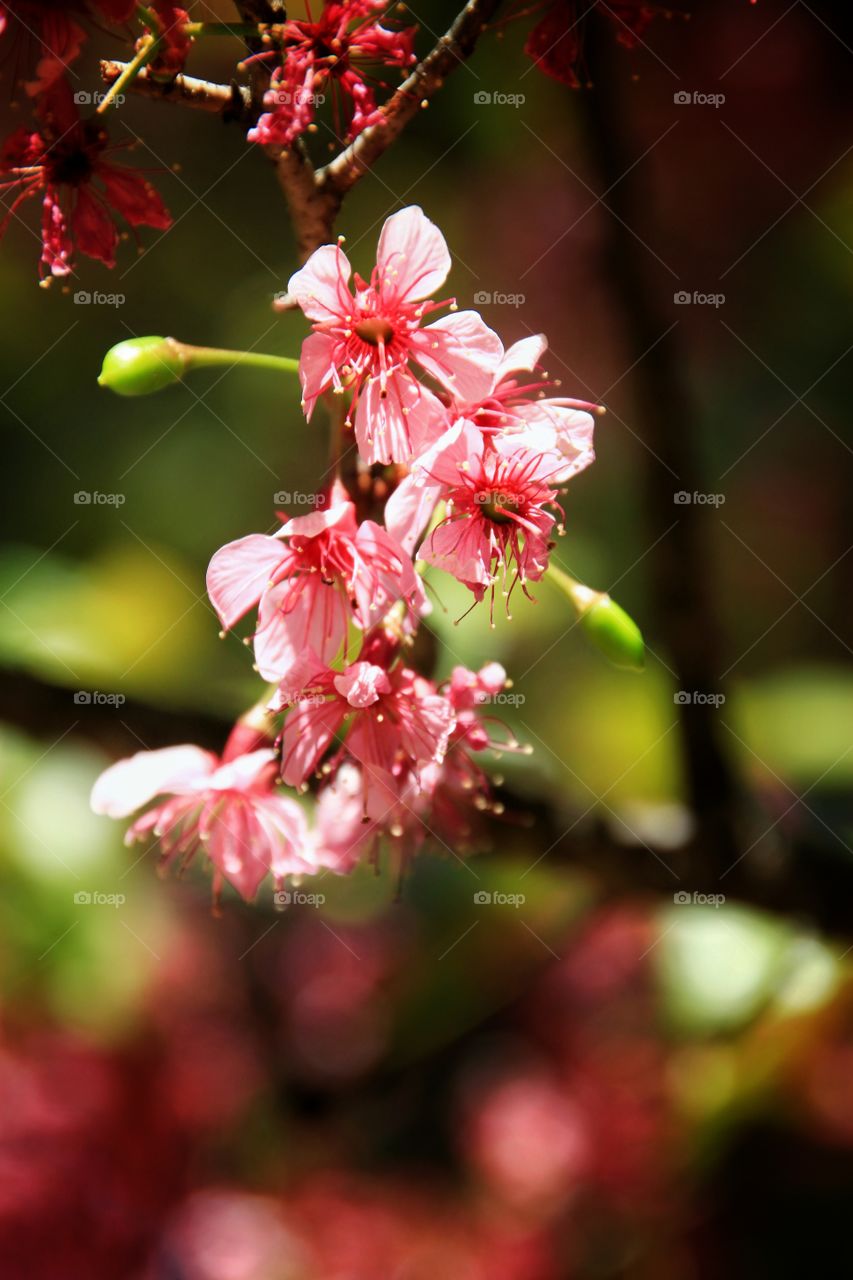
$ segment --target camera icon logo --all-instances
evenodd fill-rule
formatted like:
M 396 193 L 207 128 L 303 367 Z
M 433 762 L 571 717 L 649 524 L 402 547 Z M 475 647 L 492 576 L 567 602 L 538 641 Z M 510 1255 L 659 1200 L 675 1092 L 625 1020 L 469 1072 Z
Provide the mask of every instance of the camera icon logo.
M 291 903 L 292 899 L 292 894 L 286 890 L 279 890 L 274 892 L 273 897 L 274 906 L 278 909 L 282 909 Z
M 687 505 L 691 503 L 691 494 L 686 491 L 678 491 L 674 494 L 673 499 L 674 503 L 678 505 Z
M 474 294 L 474 303 L 477 305 L 487 305 L 491 303 L 492 299 L 492 295 L 490 292 L 481 290 Z
M 91 691 L 76 691 L 73 696 L 73 701 L 75 705 L 91 705 L 93 701 Z
M 473 899 L 474 903 L 478 905 L 483 905 L 491 903 L 492 899 L 492 894 L 487 891 L 479 891 L 474 894 Z
M 92 502 L 92 496 L 90 492 L 83 491 L 79 491 L 74 494 L 73 500 L 75 505 L 90 505 Z
M 92 301 L 92 296 L 89 291 L 79 290 L 73 294 L 73 302 L 77 305 L 89 305 Z
M 687 291 L 681 290 L 675 292 L 673 296 L 674 303 L 677 305 L 689 305 L 692 301 L 692 295 Z
M 79 891 L 74 894 L 74 904 L 79 905 L 88 905 L 92 904 L 93 898 L 92 893 L 87 891 Z
M 688 691 L 680 690 L 673 695 L 673 700 L 675 705 L 688 705 L 692 703 L 693 699 L 691 693 Z
M 686 891 L 676 891 L 673 896 L 673 901 L 675 905 L 687 905 L 691 903 L 691 895 Z
M 492 96 L 491 92 L 482 90 L 475 93 L 473 98 L 475 105 L 485 105 L 490 104 L 492 100 Z
M 673 96 L 673 101 L 675 105 L 687 105 L 691 103 L 691 93 L 684 91 L 676 91 Z

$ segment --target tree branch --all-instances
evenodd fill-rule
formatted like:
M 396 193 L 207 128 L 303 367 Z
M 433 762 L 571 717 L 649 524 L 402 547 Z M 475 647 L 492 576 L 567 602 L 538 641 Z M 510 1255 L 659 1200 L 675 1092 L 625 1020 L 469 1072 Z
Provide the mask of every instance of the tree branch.
M 364 130 L 352 143 L 317 174 L 318 185 L 326 192 L 334 192 L 338 197 L 338 208 L 345 193 L 352 188 L 401 133 L 422 107 L 442 86 L 447 76 L 470 56 L 487 23 L 499 6 L 501 0 L 469 0 L 448 31 L 384 106 L 382 121 Z
M 142 96 L 174 103 L 210 113 L 222 115 L 224 119 L 237 119 L 251 123 L 251 101 L 249 92 L 236 84 L 224 85 L 180 74 L 168 83 L 151 77 L 149 70 L 145 68 L 138 74 L 130 87 L 131 91 Z M 122 75 L 128 64 L 120 61 L 101 60 L 100 71 L 104 83 L 110 86 Z

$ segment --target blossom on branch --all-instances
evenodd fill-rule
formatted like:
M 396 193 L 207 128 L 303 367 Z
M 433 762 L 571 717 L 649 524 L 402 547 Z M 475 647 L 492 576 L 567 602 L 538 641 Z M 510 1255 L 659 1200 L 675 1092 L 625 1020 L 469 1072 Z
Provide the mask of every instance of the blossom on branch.
M 321 246 L 289 281 L 288 291 L 313 323 L 314 332 L 302 345 L 300 372 L 306 416 L 310 418 L 318 398 L 325 390 L 352 391 L 356 438 L 362 459 L 368 463 L 409 462 L 414 448 L 413 433 L 429 436 L 431 420 L 441 406 L 416 383 L 411 365 L 415 365 L 460 400 L 477 400 L 491 388 L 493 367 L 504 351 L 499 339 L 475 311 L 456 312 L 422 328 L 423 317 L 448 304 L 455 312 L 455 301 L 435 302 L 427 300 L 443 284 L 450 270 L 450 255 L 442 233 L 415 205 L 390 216 L 384 224 L 379 241 L 376 265 L 368 282 L 356 274 L 354 292 L 349 285 L 353 270 L 340 245 Z
M 413 47 L 415 28 L 400 29 L 383 26 L 379 19 L 387 8 L 386 0 L 324 0 L 318 21 L 290 19 L 277 28 L 278 49 L 256 55 L 257 60 L 281 59 L 273 71 L 264 105 L 268 108 L 248 135 L 250 142 L 287 147 L 313 123 L 316 105 L 323 101 L 328 88 L 333 98 L 335 132 L 350 139 L 382 118 L 365 66 L 378 65 L 406 69 L 415 62 Z
M 224 628 L 230 628 L 251 609 L 259 605 L 257 628 L 253 637 L 255 657 L 261 675 L 268 680 L 282 680 L 301 655 L 310 648 L 322 662 L 332 662 L 346 643 L 349 621 L 365 631 L 401 599 L 418 614 L 427 610 L 423 590 L 409 556 L 384 528 L 370 520 L 357 524 L 354 506 L 338 482 L 328 494 L 320 494 L 320 509 L 308 515 L 287 520 L 275 536 L 250 535 L 228 544 L 213 556 L 207 574 L 208 593 Z
M 112 146 L 99 119 L 81 119 L 66 80 L 58 81 L 39 101 L 38 128 L 21 127 L 6 140 L 0 151 L 0 191 L 17 192 L 0 228 L 0 235 L 4 234 L 12 217 L 26 200 L 40 196 L 42 203 L 42 234 L 41 275 L 66 276 L 73 271 L 75 248 L 113 268 L 119 235 L 114 216 L 118 214 L 133 228 L 144 225 L 166 230 L 172 221 L 155 187 L 141 174 L 105 158 L 121 146 Z
M 87 16 L 116 23 L 128 21 L 137 6 L 133 0 L 78 0 L 3 0 L 0 4 L 0 34 L 13 42 L 12 58 L 27 67 L 34 61 L 34 79 L 25 82 L 26 93 L 32 97 L 47 90 L 66 73 L 81 51 L 86 34 L 78 19 Z

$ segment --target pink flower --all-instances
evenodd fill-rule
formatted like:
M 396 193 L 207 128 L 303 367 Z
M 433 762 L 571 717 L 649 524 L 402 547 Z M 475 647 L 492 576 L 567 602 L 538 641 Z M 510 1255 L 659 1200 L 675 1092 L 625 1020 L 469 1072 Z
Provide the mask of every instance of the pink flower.
M 312 650 L 322 662 L 332 662 L 345 643 L 350 619 L 365 631 L 401 599 L 418 614 L 427 611 L 421 581 L 415 573 L 410 557 L 382 527 L 369 520 L 357 525 L 355 508 L 338 482 L 330 493 L 330 505 L 311 514 L 287 520 L 275 536 L 250 535 L 226 545 L 212 557 L 207 576 L 208 593 L 224 628 L 230 628 L 251 609 L 259 605 L 258 623 L 254 638 L 254 650 L 259 672 L 267 680 L 281 680 L 305 650 Z
M 449 315 L 422 329 L 423 316 L 445 304 L 426 301 L 445 281 L 450 268 L 450 256 L 443 236 L 416 206 L 392 215 L 385 223 L 378 243 L 377 264 L 368 283 L 356 274 L 354 295 L 350 288 L 351 266 L 340 246 L 321 246 L 287 286 L 316 330 L 303 344 L 300 365 L 304 408 L 309 419 L 319 395 L 330 388 L 354 392 L 355 428 L 359 451 L 366 462 L 410 461 L 414 446 L 413 433 L 419 441 L 439 435 L 444 425 L 441 408 L 416 382 L 409 366 L 413 363 L 460 399 L 475 402 L 492 386 L 492 371 L 503 350 L 499 339 L 473 310 Z M 430 419 L 438 415 L 432 431 Z
M 40 126 L 36 132 L 23 127 L 9 137 L 0 152 L 0 191 L 19 189 L 0 230 L 1 237 L 21 203 L 39 195 L 43 203 L 41 272 L 63 277 L 72 271 L 75 246 L 88 256 L 114 267 L 119 233 L 113 217 L 118 212 L 131 227 L 146 225 L 167 230 L 172 221 L 156 191 L 142 175 L 107 161 L 108 138 L 99 121 L 81 120 L 66 81 L 58 81 L 42 98 L 39 109 Z
M 381 119 L 373 90 L 361 69 L 365 63 L 404 68 L 415 63 L 413 48 L 415 28 L 397 29 L 382 26 L 378 19 L 388 7 L 384 0 L 325 0 L 318 22 L 289 20 L 281 24 L 281 52 L 258 54 L 262 60 L 281 56 L 281 64 L 274 69 L 264 103 L 269 109 L 248 134 L 249 141 L 287 147 L 312 124 L 317 100 L 322 101 L 326 88 L 332 90 L 336 132 L 353 138 L 365 128 Z
M 500 583 L 507 605 L 515 583 L 520 581 L 526 595 L 526 582 L 540 579 L 547 566 L 555 517 L 546 507 L 557 504 L 553 480 L 558 465 L 551 454 L 533 451 L 501 435 L 485 443 L 479 431 L 463 421 L 451 430 L 430 458 L 429 477 L 440 486 L 447 505 L 447 515 L 426 540 L 419 553 L 425 561 L 447 571 L 471 589 L 479 603 L 490 588 L 493 608 L 495 587 Z M 513 574 L 508 588 L 506 582 L 508 573 Z
M 545 378 L 525 379 L 519 375 L 532 372 L 544 355 L 548 343 L 542 334 L 515 343 L 495 362 L 488 387 L 478 400 L 467 403 L 453 400 L 443 409 L 446 429 L 464 420 L 480 430 L 486 443 L 499 440 L 553 457 L 553 472 L 549 480 L 555 486 L 564 485 L 594 461 L 592 412 L 604 412 L 599 406 L 583 401 L 559 397 L 545 397 L 544 390 L 554 385 Z M 386 505 L 385 526 L 407 551 L 411 553 L 443 491 L 433 474 L 435 460 L 447 443 L 440 436 L 433 446 L 422 437 L 410 472 L 397 487 Z
M 346 729 L 345 741 L 330 766 L 332 772 L 344 760 L 356 761 L 365 777 L 365 814 L 368 785 L 374 777 L 380 787 L 387 784 L 395 791 L 399 789 L 394 780 L 410 773 L 417 778 L 422 766 L 442 761 L 455 717 L 450 703 L 430 682 L 399 662 L 390 666 L 383 640 L 378 645 L 371 640 L 364 646 L 362 659 L 337 672 L 318 661 L 313 655 L 306 657 L 293 669 L 271 705 L 274 710 L 288 708 L 282 736 L 282 777 L 289 785 L 301 785 L 317 767 L 335 735 Z
M 214 889 L 217 896 L 224 876 L 247 901 L 253 897 L 265 876 L 270 872 L 278 885 L 285 876 L 312 873 L 317 869 L 311 859 L 305 818 L 298 803 L 274 791 L 278 771 L 275 751 L 265 747 L 241 756 L 220 758 L 195 746 L 185 745 L 139 753 L 108 768 L 95 783 L 91 801 L 94 812 L 116 818 L 126 817 L 158 797 L 164 797 L 129 828 L 126 843 L 154 836 L 159 842 L 165 864 L 179 858 L 185 865 L 201 847 L 214 865 Z

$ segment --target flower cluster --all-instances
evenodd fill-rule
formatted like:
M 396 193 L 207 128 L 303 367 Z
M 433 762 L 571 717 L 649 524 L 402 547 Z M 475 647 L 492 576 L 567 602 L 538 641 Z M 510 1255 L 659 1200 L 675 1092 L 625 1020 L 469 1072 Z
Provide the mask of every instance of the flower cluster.
M 0 228 L 1 237 L 24 202 L 38 197 L 42 208 L 40 276 L 45 280 L 73 273 L 75 249 L 113 268 L 120 231 L 117 216 L 133 230 L 141 225 L 167 230 L 172 221 L 158 193 L 144 175 L 108 158 L 123 147 L 111 143 L 100 114 L 82 118 L 66 74 L 82 48 L 86 32 L 79 22 L 80 17 L 123 24 L 137 8 L 125 0 L 98 0 L 67 4 L 52 0 L 35 4 L 26 0 L 0 3 L 0 38 L 13 44 L 11 55 L 17 66 L 32 67 L 32 78 L 23 82 L 27 95 L 34 100 L 34 120 L 14 131 L 0 147 L 0 193 L 12 196 Z M 153 7 L 163 15 L 174 7 L 159 3 Z
M 225 631 L 251 615 L 255 669 L 275 688 L 235 727 L 221 759 L 191 745 L 140 754 L 109 769 L 94 787 L 95 810 L 121 818 L 156 801 L 131 827 L 128 840 L 156 838 L 166 861 L 186 861 L 202 848 L 214 865 L 215 886 L 226 880 L 249 899 L 268 873 L 276 884 L 323 870 L 346 873 L 364 856 L 376 863 L 387 846 L 402 865 L 430 838 L 457 855 L 478 844 L 480 813 L 502 811 L 481 761 L 483 753 L 526 750 L 489 712 L 508 683 L 504 668 L 491 661 L 476 672 L 457 666 L 446 681 L 433 680 L 413 663 L 415 633 L 430 610 L 420 575 L 427 564 L 447 571 L 472 592 L 476 603 L 501 591 L 508 602 L 516 582 L 525 594 L 548 567 L 561 487 L 592 461 L 593 406 L 546 393 L 554 388 L 536 370 L 547 345 L 538 335 L 508 348 L 476 312 L 429 300 L 447 277 L 451 261 L 443 236 L 418 207 L 411 207 L 386 220 L 371 280 L 355 277 L 340 244 L 320 247 L 289 282 L 289 291 L 314 327 L 302 345 L 300 373 L 306 417 L 322 396 L 358 445 L 355 472 L 340 474 L 314 497 L 314 511 L 292 518 L 281 512 L 277 533 L 242 536 L 214 554 L 206 576 L 209 597 Z M 318 793 L 311 821 L 302 796 L 313 782 Z M 438 307 L 451 307 L 449 315 L 423 323 Z
M 386 0 L 324 0 L 318 20 L 288 20 L 276 29 L 276 48 L 256 55 L 257 60 L 275 61 L 265 99 L 265 111 L 248 135 L 250 141 L 287 147 L 313 123 L 316 105 L 324 100 L 328 89 L 333 98 L 335 133 L 350 139 L 381 118 L 373 88 L 366 73 L 367 66 L 384 66 L 404 70 L 416 62 L 413 50 L 414 28 L 401 29 L 384 26 L 379 20 L 387 8 Z
M 544 13 L 530 33 L 524 51 L 544 73 L 573 88 L 580 88 L 583 83 L 579 74 L 582 63 L 583 27 L 588 15 L 601 16 L 612 29 L 618 43 L 630 49 L 640 43 L 649 25 L 658 14 L 671 15 L 667 9 L 638 0 L 615 0 L 611 3 L 600 3 L 596 0 L 589 4 L 579 5 L 576 0 L 549 0 Z

